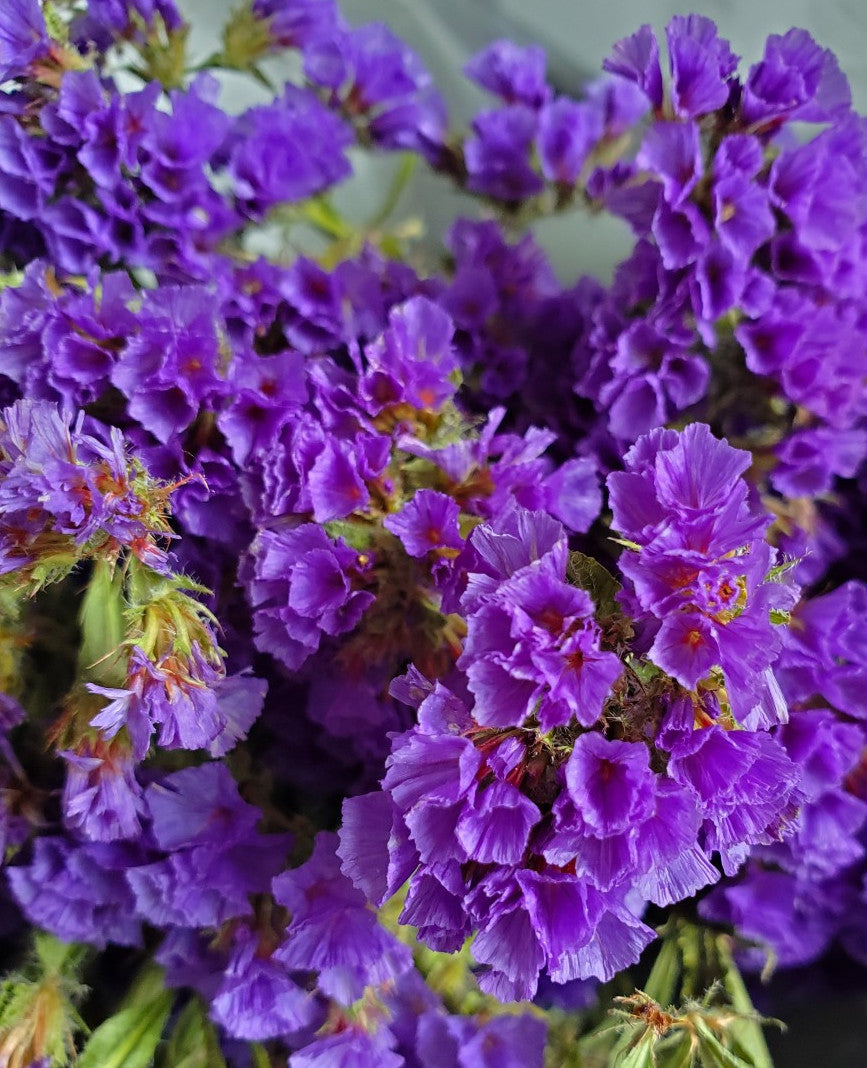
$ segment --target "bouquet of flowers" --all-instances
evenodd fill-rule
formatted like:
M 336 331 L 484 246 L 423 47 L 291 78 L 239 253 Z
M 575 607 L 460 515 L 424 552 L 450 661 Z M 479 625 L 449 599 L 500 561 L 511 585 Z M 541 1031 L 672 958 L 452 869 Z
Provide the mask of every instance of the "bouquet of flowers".
M 232 15 L 212 56 L 190 56 L 187 24 L 173 0 L 0 0 L 0 904 L 2 1068 L 579 1068 L 770 1068 L 763 1026 L 743 977 L 818 961 L 832 946 L 867 964 L 867 567 L 867 133 L 835 57 L 801 29 L 771 36 L 748 66 L 706 17 L 673 17 L 661 43 L 648 25 L 619 40 L 579 99 L 555 90 L 541 49 L 495 41 L 464 70 L 491 98 L 466 131 L 455 130 L 423 61 L 383 24 L 349 25 L 331 0 L 248 0 Z M 583 210 L 617 217 L 632 245 L 611 279 L 558 280 L 532 231 L 538 218 Z M 417 166 L 461 192 L 466 213 L 443 235 L 427 234 L 407 193 Z M 392 169 L 380 211 L 354 219 L 352 172 L 372 153 Z M 236 114 L 223 72 L 247 78 L 260 101 Z

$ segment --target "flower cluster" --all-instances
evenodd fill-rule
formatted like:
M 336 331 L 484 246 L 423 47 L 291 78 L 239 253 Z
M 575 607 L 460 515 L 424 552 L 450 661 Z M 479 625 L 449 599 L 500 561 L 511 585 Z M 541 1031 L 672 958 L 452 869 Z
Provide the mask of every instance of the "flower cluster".
M 671 905 L 719 878 L 710 858 L 717 853 L 727 874 L 735 874 L 751 845 L 784 838 L 800 798 L 798 767 L 766 729 L 786 719 L 786 706 L 767 668 L 779 643 L 769 615 L 788 592 L 765 579 L 774 552 L 760 537 L 767 520 L 751 501 L 742 473 L 749 459 L 696 424 L 681 433 L 664 430 L 640 439 L 626 459 L 627 471 L 609 476 L 615 525 L 643 541 L 640 552 L 620 558 L 635 618 L 567 581 L 568 551 L 564 528 L 546 514 L 514 510 L 503 523 L 479 526 L 469 540 L 476 557 L 462 602 L 467 634 L 458 666 L 464 674 L 460 688 L 429 683 L 415 672 L 395 686 L 405 700 L 423 694 L 414 728 L 395 739 L 380 793 L 345 801 L 341 849 L 346 871 L 376 902 L 389 896 L 410 877 L 403 917 L 434 948 L 454 951 L 472 931 L 482 987 L 502 997 L 533 997 L 541 968 L 557 983 L 594 977 L 606 980 L 636 958 L 654 935 L 631 908 L 636 899 Z M 759 681 L 739 666 L 738 645 L 754 651 Z M 652 645 L 643 614 L 658 625 Z
M 166 553 L 160 543 L 170 532 L 166 517 L 168 489 L 149 477 L 139 461 L 130 456 L 120 429 L 94 426 L 92 433 L 85 430 L 83 415 L 75 421 L 47 402 L 21 401 L 0 412 L 0 571 L 21 581 L 45 582 L 62 575 L 81 560 L 96 557 L 112 560 L 124 547 L 149 567 L 166 570 Z
M 287 402 L 259 381 L 243 391 L 218 420 L 233 452 L 246 460 L 245 494 L 260 527 L 242 574 L 252 609 L 256 645 L 294 671 L 305 665 L 314 678 L 324 660 L 337 657 L 351 685 L 369 693 L 371 701 L 384 699 L 389 680 L 411 659 L 433 675 L 443 674 L 454 660 L 460 635 L 451 609 L 462 580 L 466 531 L 481 520 L 495 517 L 518 501 L 529 507 L 548 507 L 578 530 L 587 530 L 599 509 L 600 497 L 592 462 L 576 457 L 557 468 L 542 455 L 554 436 L 535 427 L 520 435 L 498 431 L 503 410 L 493 410 L 482 429 L 472 429 L 456 404 L 458 366 L 451 318 L 431 300 L 419 295 L 392 307 L 384 330 L 367 343 L 349 371 L 333 360 L 318 360 L 306 370 L 307 399 L 299 389 L 293 418 L 287 422 Z M 375 717 L 400 726 L 395 710 Z M 335 734 L 349 734 L 346 724 L 333 723 Z M 258 422 L 254 437 L 249 423 L 253 416 Z M 318 714 L 326 728 L 332 717 Z

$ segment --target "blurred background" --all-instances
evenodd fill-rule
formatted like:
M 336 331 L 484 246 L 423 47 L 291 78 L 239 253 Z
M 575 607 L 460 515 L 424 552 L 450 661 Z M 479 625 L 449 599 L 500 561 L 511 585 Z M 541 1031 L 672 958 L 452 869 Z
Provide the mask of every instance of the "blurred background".
M 867 0 L 694 0 L 681 3 L 664 0 L 338 0 L 345 17 L 353 24 L 383 20 L 421 55 L 448 103 L 453 127 L 465 127 L 478 109 L 493 106 L 493 99 L 470 84 L 460 73 L 468 57 L 492 40 L 506 37 L 520 44 L 542 44 L 548 53 L 550 80 L 557 91 L 578 94 L 583 84 L 599 75 L 602 61 L 615 41 L 649 21 L 660 35 L 671 15 L 695 12 L 711 17 L 743 60 L 742 71 L 760 58 L 766 36 L 798 26 L 808 30 L 820 44 L 834 51 L 852 86 L 855 108 L 867 113 Z M 867 1065 L 867 970 L 834 953 L 812 968 L 775 975 L 771 989 L 753 989 L 758 1011 L 787 1021 L 787 1033 L 768 1032 L 777 1068 L 856 1068 Z M 535 231 L 564 283 L 586 272 L 604 280 L 631 248 L 631 239 L 616 219 L 591 219 L 574 212 L 536 224 Z M 445 180 L 418 170 L 394 217 L 423 216 L 431 249 L 437 247 L 450 221 L 461 212 L 478 214 L 478 203 L 455 192 Z M 386 155 L 378 159 L 356 157 L 357 175 L 335 197 L 341 212 L 360 220 L 375 213 L 397 163 Z M 193 60 L 214 52 L 221 27 L 238 0 L 177 0 L 193 28 L 190 45 Z M 222 105 L 235 113 L 263 100 L 266 92 L 241 75 L 224 74 Z M 277 85 L 291 73 L 291 61 L 283 58 L 264 65 Z

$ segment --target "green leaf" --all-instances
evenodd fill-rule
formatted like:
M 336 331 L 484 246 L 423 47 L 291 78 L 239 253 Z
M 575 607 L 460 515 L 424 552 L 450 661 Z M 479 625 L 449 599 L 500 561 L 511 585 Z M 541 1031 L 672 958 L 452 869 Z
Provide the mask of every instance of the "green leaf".
M 693 1016 L 692 1021 L 699 1043 L 698 1049 L 701 1063 L 705 1068 L 754 1068 L 749 1062 L 744 1060 L 724 1046 L 701 1017 Z
M 300 205 L 295 206 L 301 218 L 330 237 L 338 239 L 351 238 L 355 233 L 355 229 L 344 219 L 324 196 L 319 196 L 311 199 Z
M 773 1068 L 773 1062 L 762 1029 L 762 1021 L 756 1014 L 742 977 L 731 953 L 727 936 L 721 936 L 718 940 L 718 953 L 724 969 L 722 983 L 731 1000 L 732 1006 L 743 1017 L 729 1025 L 728 1033 L 731 1037 L 733 1046 L 741 1054 L 756 1068 Z
M 657 1062 L 654 1050 L 657 1042 L 657 1037 L 654 1031 L 648 1029 L 641 1037 L 637 1043 L 631 1046 L 616 1062 L 617 1068 L 657 1068 Z
M 78 974 L 89 953 L 88 947 L 60 941 L 46 932 L 36 931 L 33 938 L 33 952 L 21 971 L 5 978 L 0 984 L 0 1046 L 9 1054 L 14 1050 L 13 1060 L 15 1064 L 48 1057 L 53 1068 L 62 1068 L 74 1059 L 75 1048 L 74 1035 L 88 1030 L 74 1006 L 86 995 L 86 989 L 79 981 Z M 7 1062 L 0 1052 L 0 1061 Z
M 251 1049 L 253 1060 L 254 1068 L 274 1068 L 265 1048 L 259 1043 L 253 1043 Z
M 43 4 L 43 16 L 49 36 L 59 44 L 64 45 L 68 44 L 69 38 L 69 29 L 68 24 L 59 12 L 54 4 L 46 0 Z
M 77 1064 L 77 1068 L 149 1068 L 160 1039 L 174 999 L 174 993 L 164 987 L 162 969 L 149 963 L 139 976 L 118 1011 L 95 1030 L 83 1050 Z
M 643 546 L 631 540 L 615 537 L 609 537 L 609 540 L 614 543 L 634 551 L 640 552 Z
M 333 520 L 322 524 L 328 536 L 336 540 L 341 539 L 349 546 L 357 551 L 365 551 L 370 549 L 374 539 L 378 532 L 375 526 L 345 520 Z
M 690 1033 L 682 1031 L 673 1042 L 665 1042 L 661 1045 L 657 1045 L 656 1052 L 658 1068 L 691 1068 L 694 1063 L 694 1046 L 693 1039 Z
M 200 999 L 192 998 L 180 1014 L 159 1062 L 162 1068 L 226 1068 L 226 1064 L 221 1052 L 215 1028 L 208 1018 L 206 1009 Z
M 33 937 L 35 954 L 41 973 L 46 975 L 55 974 L 74 978 L 91 951 L 87 947 L 76 943 L 63 942 L 47 932 L 36 930 Z
M 366 230 L 378 230 L 386 223 L 395 210 L 416 169 L 418 158 L 415 154 L 407 152 L 402 154 L 398 165 L 393 175 L 382 204 L 375 214 L 370 218 L 366 226 Z
M 616 600 L 616 595 L 622 587 L 606 568 L 595 559 L 573 550 L 570 554 L 567 569 L 567 579 L 572 585 L 585 590 L 591 595 L 596 606 L 596 617 L 605 618 L 620 613 L 620 608 Z
M 663 1007 L 669 1006 L 673 1003 L 681 973 L 681 956 L 677 937 L 664 937 L 656 959 L 643 989 L 645 993 Z
M 79 674 L 86 680 L 107 686 L 122 686 L 125 680 L 127 655 L 123 647 L 126 631 L 124 616 L 125 606 L 123 590 L 124 578 L 120 568 L 114 568 L 105 561 L 96 561 L 82 602 L 79 617 L 82 635 L 78 659 Z
M 20 286 L 24 278 L 23 272 L 16 270 L 12 270 L 7 272 L 0 272 L 0 292 L 6 288 L 14 288 Z
M 250 69 L 260 59 L 267 54 L 272 45 L 269 20 L 258 17 L 253 13 L 251 3 L 247 0 L 242 6 L 231 13 L 222 33 L 223 46 L 221 53 L 211 59 L 212 65 L 222 65 L 242 71 Z

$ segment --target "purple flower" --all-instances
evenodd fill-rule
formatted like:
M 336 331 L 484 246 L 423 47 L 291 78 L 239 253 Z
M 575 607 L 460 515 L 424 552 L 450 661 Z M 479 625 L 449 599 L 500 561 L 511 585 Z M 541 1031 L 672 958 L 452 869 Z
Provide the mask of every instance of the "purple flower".
M 360 998 L 366 987 L 392 981 L 411 967 L 409 950 L 383 928 L 361 894 L 340 871 L 339 860 L 335 854 L 336 836 L 319 834 L 311 858 L 300 867 L 282 874 L 273 881 L 275 899 L 291 911 L 292 917 L 287 927 L 285 940 L 273 956 L 292 971 L 317 971 L 319 989 L 342 1004 L 348 1005 Z
M 73 425 L 71 414 L 61 415 L 55 405 L 46 402 L 20 401 L 0 413 L 0 571 L 10 571 L 37 563 L 43 552 L 58 553 L 57 537 L 62 537 L 71 567 L 77 557 L 104 551 L 113 558 L 124 544 L 138 557 L 160 572 L 166 569 L 165 553 L 154 540 L 168 532 L 164 514 L 167 492 L 128 457 L 122 433 L 114 427 L 101 438 L 104 428 L 92 423 L 94 434 L 83 433 L 83 411 Z
M 251 108 L 238 119 L 228 168 L 245 213 L 258 218 L 277 204 L 305 199 L 346 178 L 351 172 L 351 165 L 342 152 L 352 141 L 352 130 L 321 103 L 313 93 L 288 85 L 278 103 Z
M 455 832 L 468 857 L 483 864 L 490 863 L 501 865 L 520 864 L 531 830 L 540 820 L 541 814 L 537 806 L 509 782 L 496 782 L 478 793 L 471 808 L 462 809 Z
M 458 1068 L 469 1068 L 474 1065 L 480 1068 L 539 1068 L 543 1062 L 545 1048 L 546 1030 L 544 1022 L 527 1013 L 492 1018 L 462 1043 L 458 1053 Z
M 222 392 L 223 382 L 218 372 L 218 339 L 215 325 L 220 314 L 215 296 L 205 288 L 192 285 L 183 287 L 165 286 L 148 294 L 138 317 L 137 332 L 128 342 L 112 371 L 111 380 L 127 397 L 130 414 L 164 443 L 191 424 L 203 403 Z
M 468 634 L 460 663 L 467 673 L 469 687 L 476 700 L 472 715 L 481 723 L 500 727 L 521 725 L 534 709 L 544 729 L 568 722 L 572 716 L 587 727 L 597 720 L 611 686 L 623 669 L 616 655 L 599 650 L 599 631 L 592 619 L 593 605 L 587 594 L 568 585 L 555 569 L 551 556 L 543 567 L 523 569 L 500 587 L 490 603 L 474 610 L 468 618 Z
M 327 441 L 310 470 L 310 492 L 313 505 L 313 516 L 318 524 L 344 517 L 355 511 L 363 511 L 369 500 L 369 493 L 358 471 L 359 464 L 351 446 Z
M 4 82 L 25 72 L 33 61 L 48 56 L 51 46 L 39 0 L 1 0 L 0 5 L 0 82 Z
M 741 883 L 723 886 L 702 902 L 700 908 L 702 916 L 710 921 L 735 925 L 747 938 L 772 949 L 781 966 L 790 967 L 801 965 L 818 958 L 828 945 L 836 927 L 818 888 L 800 883 L 795 875 L 751 866 Z M 748 954 L 747 961 L 756 971 L 763 967 L 767 954 L 764 949 Z
M 77 844 L 60 837 L 39 837 L 34 844 L 32 857 L 26 865 L 10 868 L 7 875 L 13 894 L 27 917 L 32 923 L 49 931 L 65 942 L 79 941 L 102 947 L 109 943 L 137 947 L 141 942 L 140 920 L 136 917 L 133 896 L 125 880 L 126 869 L 140 862 L 140 855 L 134 847 L 118 843 L 97 843 Z
M 435 160 L 440 152 L 445 132 L 445 110 L 444 105 L 418 55 L 397 38 L 387 26 L 381 23 L 370 23 L 354 30 L 340 29 L 312 42 L 305 50 L 305 75 L 316 85 L 330 90 L 341 99 L 348 114 L 366 116 L 373 140 L 385 147 L 413 149 Z
M 307 386 L 303 358 L 298 352 L 285 352 L 269 357 L 267 361 L 259 359 L 237 359 L 233 367 L 231 390 L 228 404 L 218 416 L 218 425 L 227 441 L 236 465 L 241 466 L 254 454 L 263 452 L 271 447 L 282 429 L 307 399 Z
M 183 847 L 203 846 L 227 847 L 251 837 L 260 817 L 259 811 L 240 798 L 236 782 L 223 764 L 213 762 L 179 771 L 148 787 L 145 796 L 152 823 L 152 833 L 157 844 L 162 850 L 173 851 Z
M 639 86 L 620 77 L 603 75 L 588 83 L 585 87 L 586 100 L 602 115 L 606 137 L 618 138 L 645 116 L 648 110 L 648 99 Z
M 706 425 L 694 424 L 680 434 L 659 430 L 641 439 L 626 456 L 627 471 L 614 473 L 607 479 L 615 525 L 640 546 L 639 552 L 622 555 L 619 568 L 630 579 L 638 604 L 657 619 L 650 658 L 690 690 L 716 666 L 722 667 L 728 686 L 728 699 L 736 717 L 749 724 L 760 707 L 776 708 L 775 716 L 785 716 L 785 704 L 769 698 L 768 687 L 774 685 L 767 673 L 780 647 L 779 629 L 769 620 L 772 609 L 790 609 L 795 599 L 795 589 L 767 580 L 775 554 L 761 537 L 770 517 L 761 515 L 740 476 L 749 462 L 749 456 L 712 437 Z
M 521 103 L 478 114 L 473 123 L 473 134 L 466 142 L 464 147 L 468 174 L 468 188 L 477 192 L 507 200 L 519 200 L 541 192 L 544 183 L 531 165 L 529 158 L 532 142 L 538 128 L 538 118 L 533 110 Z
M 259 18 L 267 20 L 269 35 L 275 46 L 305 48 L 322 39 L 327 39 L 342 25 L 335 0 L 266 0 L 253 0 L 252 11 Z
M 800 795 L 798 789 L 798 771 L 780 744 L 766 734 L 743 731 L 725 731 L 716 724 L 687 736 L 673 746 L 668 771 L 677 782 L 692 787 L 699 795 L 704 817 L 705 847 L 708 852 L 718 849 L 725 874 L 733 875 L 746 858 L 748 845 L 778 841 L 792 830 L 791 824 Z
M 46 214 L 62 222 L 63 204 L 69 204 L 68 200 L 50 206 L 46 203 L 54 190 L 59 171 L 64 160 L 62 151 L 46 139 L 38 139 L 28 136 L 13 117 L 0 114 L 0 209 L 19 219 L 47 223 Z M 70 268 L 64 259 L 60 266 L 75 270 L 79 262 Z M 62 253 L 64 246 L 57 241 L 55 248 Z
M 251 913 L 249 894 L 265 892 L 274 874 L 282 867 L 289 844 L 286 835 L 257 836 L 254 831 L 260 817 L 259 811 L 239 798 L 237 786 L 224 764 L 212 763 L 182 770 L 147 788 L 145 799 L 151 819 L 154 842 L 168 855 L 130 870 L 126 876 L 134 892 L 139 913 L 155 925 L 217 926 L 232 918 Z
M 523 104 L 533 108 L 538 108 L 547 101 L 550 91 L 545 79 L 546 56 L 544 50 L 538 46 L 522 48 L 505 39 L 492 43 L 472 58 L 463 70 L 471 79 L 498 96 L 507 104 Z
M 696 283 L 693 304 L 698 317 L 709 322 L 714 322 L 737 303 L 742 293 L 746 280 L 745 263 L 721 243 L 713 243 L 706 251 L 698 262 L 695 275 Z
M 93 0 L 88 6 L 85 14 L 74 20 L 70 33 L 80 49 L 85 52 L 88 45 L 94 44 L 102 51 L 108 49 L 113 42 L 112 38 L 141 38 L 139 26 L 142 21 L 146 27 L 151 27 L 158 16 L 170 32 L 183 26 L 183 20 L 173 0 Z
M 851 478 L 856 474 L 867 454 L 867 434 L 863 429 L 838 430 L 828 427 L 819 426 L 791 433 L 776 450 L 778 463 L 771 476 L 772 483 L 776 489 L 790 497 L 817 497 L 831 490 L 835 476 Z
M 88 683 L 88 690 L 112 699 L 90 723 L 101 729 L 106 738 L 111 738 L 125 725 L 130 733 L 135 759 L 142 760 L 147 752 L 151 732 L 157 727 L 159 744 L 167 748 L 199 749 L 211 745 L 223 732 L 227 724 L 217 697 L 217 688 L 225 676 L 221 665 L 216 667 L 195 642 L 188 657 L 178 657 L 171 651 L 154 663 L 137 645 L 133 648 L 128 667 L 127 686 L 122 689 L 108 688 Z
M 247 737 L 250 729 L 261 713 L 268 687 L 267 683 L 264 679 L 256 678 L 244 673 L 240 673 L 223 679 L 217 689 L 217 701 L 220 718 L 224 719 L 225 725 L 208 747 L 209 755 L 214 758 L 225 756 L 241 740 Z
M 382 1026 L 372 1035 L 354 1026 L 339 1033 L 318 1038 L 290 1057 L 291 1068 L 401 1068 L 407 1061 L 390 1048 L 395 1041 L 388 1028 Z
M 861 170 L 864 141 L 863 129 L 859 121 L 853 120 L 824 132 L 807 144 L 782 153 L 772 166 L 769 181 L 769 192 L 772 203 L 789 217 L 799 244 L 812 251 L 818 250 L 837 251 L 864 217 L 861 202 L 864 186 Z M 839 150 L 851 142 L 857 147 L 854 155 Z
M 790 701 L 805 701 L 817 695 L 846 715 L 862 720 L 867 719 L 867 657 L 861 637 L 860 621 L 867 607 L 867 587 L 862 583 L 850 580 L 829 593 L 801 601 L 793 610 L 793 626 L 785 630 L 783 641 L 784 648 L 779 671 L 782 688 Z
M 258 951 L 257 940 L 252 934 L 240 928 L 228 965 L 211 1003 L 210 1015 L 230 1036 L 250 1041 L 261 1041 L 298 1031 L 312 1023 L 319 1014 L 314 997 L 292 980 L 284 967 L 273 957 L 264 956 Z
M 807 32 L 801 29 L 792 29 L 784 35 L 772 35 L 767 39 L 763 61 L 751 68 L 743 88 L 741 112 L 744 123 L 750 126 L 776 126 L 782 119 L 820 122 L 842 117 L 851 107 L 851 96 L 847 80 L 841 72 L 833 53 L 818 46 Z
M 746 261 L 750 259 L 755 251 L 775 233 L 776 225 L 766 191 L 756 184 L 745 174 L 738 172 L 715 181 L 713 191 L 716 231 L 720 239 L 736 258 Z
M 636 743 L 609 741 L 597 734 L 584 734 L 577 739 L 566 767 L 566 780 L 569 793 L 589 829 L 600 837 L 606 837 L 624 831 L 633 823 L 642 821 L 653 806 L 655 777 L 649 768 L 649 756 L 646 746 Z
M 258 647 L 275 655 L 290 668 L 297 668 L 318 648 L 323 634 L 335 636 L 352 631 L 375 596 L 355 585 L 359 567 L 358 555 L 341 542 L 332 541 L 320 527 L 307 523 L 292 530 L 260 532 L 253 546 L 252 572 L 247 583 Z
M 174 90 L 170 93 L 171 113 L 155 110 L 149 122 L 140 147 L 141 180 L 160 201 L 174 205 L 189 195 L 190 190 L 203 181 L 203 167 L 223 144 L 230 126 L 230 118 L 214 104 L 219 88 L 215 79 L 209 75 L 199 75 L 186 91 Z
M 651 126 L 646 133 L 636 160 L 638 166 L 661 178 L 665 198 L 672 207 L 679 207 L 689 195 L 703 174 L 703 166 L 698 126 L 693 122 L 684 122 L 657 121 Z
M 58 753 L 67 761 L 67 771 L 63 794 L 64 819 L 67 826 L 79 831 L 86 839 L 105 842 L 137 837 L 141 830 L 140 817 L 144 810 L 141 788 L 136 781 L 131 756 L 122 752 L 96 751 L 92 756 L 88 747 L 78 752 L 62 751 Z
M 564 96 L 544 105 L 540 113 L 537 145 L 543 175 L 550 181 L 571 185 L 577 181 L 587 159 L 602 137 L 605 131 L 604 118 L 599 108 L 589 104 L 575 102 Z
M 545 480 L 547 510 L 569 528 L 580 533 L 586 532 L 598 516 L 602 506 L 602 498 L 596 464 L 584 457 L 566 460 Z
M 654 109 L 662 108 L 663 88 L 657 40 L 650 25 L 645 23 L 633 34 L 620 40 L 614 45 L 612 53 L 603 63 L 603 69 L 612 74 L 618 75 L 635 83 L 643 92 Z
M 672 80 L 671 89 L 672 104 L 677 115 L 690 118 L 720 109 L 727 102 L 730 91 L 730 80 L 737 67 L 738 57 L 731 52 L 728 41 L 718 37 L 716 27 L 711 20 L 699 15 L 674 16 L 666 28 Z
M 386 517 L 383 525 L 399 538 L 410 556 L 420 557 L 437 550 L 461 550 L 463 543 L 458 527 L 459 507 L 452 498 L 432 490 L 424 489 L 418 491 L 397 515 Z

